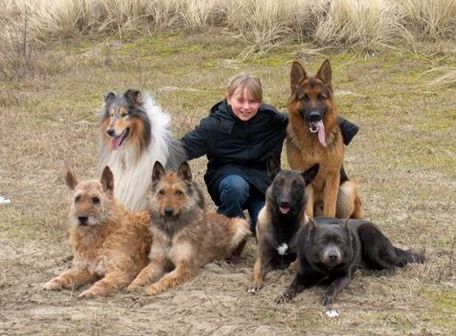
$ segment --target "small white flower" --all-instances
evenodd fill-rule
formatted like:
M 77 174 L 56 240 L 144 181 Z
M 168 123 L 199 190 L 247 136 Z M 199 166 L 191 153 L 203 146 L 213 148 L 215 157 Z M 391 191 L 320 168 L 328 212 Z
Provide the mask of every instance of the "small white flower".
M 277 251 L 279 255 L 284 255 L 286 254 L 288 250 L 288 246 L 286 242 L 284 242 L 277 247 Z
M 336 310 L 332 309 L 327 311 L 326 312 L 325 314 L 329 317 L 331 318 L 339 316 L 339 314 Z

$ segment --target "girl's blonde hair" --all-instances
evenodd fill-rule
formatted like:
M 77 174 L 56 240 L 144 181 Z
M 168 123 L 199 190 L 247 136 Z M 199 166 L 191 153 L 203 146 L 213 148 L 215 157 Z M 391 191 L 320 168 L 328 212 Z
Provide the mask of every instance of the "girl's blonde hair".
M 247 89 L 250 94 L 254 100 L 260 103 L 262 102 L 263 98 L 262 86 L 261 82 L 259 78 L 250 74 L 241 74 L 231 79 L 231 80 L 226 92 L 226 97 L 231 97 L 238 88 L 241 88 L 242 90 Z

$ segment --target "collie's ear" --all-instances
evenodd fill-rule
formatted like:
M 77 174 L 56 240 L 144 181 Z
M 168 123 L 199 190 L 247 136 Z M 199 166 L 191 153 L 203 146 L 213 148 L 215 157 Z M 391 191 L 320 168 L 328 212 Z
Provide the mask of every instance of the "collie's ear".
M 156 161 L 153 168 L 152 177 L 152 181 L 159 181 L 165 174 L 165 169 L 162 164 L 158 161 Z
M 139 90 L 129 89 L 125 92 L 125 94 L 124 95 L 127 100 L 128 101 L 134 106 L 141 106 L 143 103 L 142 95 L 140 91 Z
M 303 81 L 307 79 L 307 75 L 302 65 L 297 61 L 293 61 L 291 72 L 290 80 L 291 90 L 292 94 L 300 87 Z
M 192 175 L 190 167 L 187 162 L 183 162 L 179 167 L 177 175 L 183 179 L 185 181 L 191 182 L 192 180 Z
M 103 189 L 105 192 L 112 193 L 114 189 L 114 178 L 112 173 L 109 167 L 107 166 L 106 166 L 103 171 L 102 174 L 100 182 L 101 182 Z
M 306 186 L 312 182 L 312 181 L 318 173 L 319 169 L 319 164 L 315 164 L 315 165 L 303 172 L 302 171 L 302 175 L 305 181 Z
M 104 97 L 104 101 L 106 105 L 110 105 L 116 96 L 116 93 L 112 91 L 110 92 L 108 92 Z
M 270 155 L 267 160 L 267 172 L 268 176 L 271 180 L 272 181 L 280 171 L 280 163 L 274 155 Z
M 326 85 L 331 86 L 331 82 L 332 72 L 329 60 L 327 58 L 322 64 L 315 77 L 323 81 L 323 83 L 328 84 Z
M 65 177 L 65 181 L 67 186 L 72 190 L 74 190 L 76 187 L 78 183 L 76 176 L 75 176 L 71 170 L 68 170 Z

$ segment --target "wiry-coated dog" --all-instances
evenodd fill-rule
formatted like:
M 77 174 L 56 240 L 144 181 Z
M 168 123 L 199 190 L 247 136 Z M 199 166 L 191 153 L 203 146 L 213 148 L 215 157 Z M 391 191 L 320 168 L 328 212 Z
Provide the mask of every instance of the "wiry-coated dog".
M 231 218 L 215 213 L 207 212 L 205 201 L 202 190 L 193 180 L 189 166 L 185 161 L 180 167 L 177 173 L 166 170 L 158 161 L 154 166 L 152 178 L 152 188 L 148 207 L 151 219 L 151 229 L 154 239 L 150 254 L 150 263 L 127 288 L 128 291 L 133 291 L 147 284 L 153 283 L 145 289 L 147 294 L 152 296 L 184 283 L 196 275 L 200 267 L 214 260 L 228 257 L 240 253 L 250 232 L 249 225 L 245 219 L 239 218 Z
M 305 188 L 312 180 L 316 175 L 318 171 L 318 164 L 314 166 L 302 173 L 297 171 L 287 170 L 280 170 L 279 162 L 272 157 L 268 161 L 268 174 L 273 181 L 267 190 L 266 195 L 266 201 L 265 205 L 258 215 L 258 223 L 256 231 L 258 243 L 254 268 L 254 283 L 247 291 L 255 295 L 263 286 L 266 267 L 278 268 L 285 267 L 296 259 L 296 239 L 298 230 L 306 223 L 307 219 L 305 208 L 307 198 Z
M 98 280 L 88 289 L 82 292 L 78 297 L 93 297 L 110 295 L 122 288 L 126 287 L 148 263 L 148 259 L 152 238 L 148 228 L 150 220 L 147 210 L 134 214 L 130 212 L 116 200 L 113 194 L 114 185 L 113 176 L 110 170 L 107 166 L 102 173 L 101 181 L 91 180 L 78 182 L 73 174 L 69 171 L 66 177 L 66 184 L 74 191 L 70 213 L 70 240 L 73 250 L 74 256 L 71 268 L 46 283 L 43 288 L 49 290 L 72 289 Z
M 363 218 L 363 213 L 356 183 L 349 180 L 343 169 L 344 145 L 340 127 L 337 121 L 338 111 L 334 98 L 331 80 L 332 73 L 329 61 L 325 60 L 322 64 L 315 77 L 309 77 L 299 62 L 293 62 L 291 73 L 291 95 L 289 103 L 289 122 L 287 130 L 286 147 L 288 161 L 292 169 L 303 171 L 318 163 L 320 167 L 318 174 L 307 189 L 308 200 L 307 207 L 307 216 L 314 217 L 315 210 L 319 214 L 321 207 L 323 216 L 343 218 Z
M 347 285 L 351 281 L 354 271 L 361 266 L 370 269 L 380 270 L 385 269 L 393 269 L 397 267 L 403 267 L 409 263 L 416 262 L 420 263 L 424 262 L 425 256 L 395 247 L 391 242 L 381 231 L 377 225 L 366 220 L 346 220 L 331 218 L 317 218 L 314 222 L 312 218 L 298 233 L 297 251 L 298 269 L 296 277 L 284 294 L 275 300 L 279 304 L 292 299 L 296 294 L 313 285 L 325 282 L 328 286 L 321 300 L 323 305 L 328 305 L 333 303 L 336 297 Z
M 99 169 L 109 165 L 113 173 L 116 183 L 115 194 L 116 198 L 132 211 L 145 209 L 147 204 L 146 197 L 150 182 L 154 162 L 159 160 L 162 164 L 176 169 L 180 163 L 184 161 L 185 153 L 182 147 L 177 141 L 173 140 L 170 127 L 170 115 L 164 112 L 151 96 L 147 95 L 143 98 L 141 91 L 129 89 L 122 95 L 118 95 L 113 92 L 107 94 L 103 110 L 103 117 L 100 130 L 101 136 L 101 145 L 99 161 Z

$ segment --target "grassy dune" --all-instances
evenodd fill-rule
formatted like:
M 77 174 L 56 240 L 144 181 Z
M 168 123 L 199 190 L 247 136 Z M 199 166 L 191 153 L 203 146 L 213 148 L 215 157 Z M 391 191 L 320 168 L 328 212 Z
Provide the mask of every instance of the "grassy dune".
M 172 1 L 129 2 L 109 0 L 102 1 L 56 2 L 67 15 L 67 27 L 52 1 L 28 2 L 24 45 L 24 2 L 8 0 L 0 17 L 2 42 L 12 47 L 0 49 L 0 195 L 11 199 L 12 205 L 0 207 L 0 332 L 9 335 L 144 335 L 148 334 L 167 335 L 280 335 L 451 335 L 456 328 L 456 226 L 456 169 L 456 103 L 454 39 L 450 13 L 455 4 L 443 1 L 411 1 L 368 1 L 376 8 L 409 8 L 401 27 L 415 33 L 395 44 L 382 42 L 372 49 L 360 40 L 369 34 L 352 35 L 343 30 L 324 28 L 322 22 L 344 22 L 345 29 L 361 29 L 354 21 L 345 22 L 341 16 L 361 10 L 363 1 L 332 1 L 332 6 L 341 6 L 336 14 L 324 9 L 325 1 L 312 1 L 315 12 L 293 8 L 290 21 L 283 19 L 288 6 L 309 6 L 310 2 L 286 1 L 278 9 L 272 1 L 234 1 L 230 10 L 224 1 Z M 51 293 L 40 291 L 43 284 L 68 266 L 71 254 L 66 235 L 69 195 L 62 178 L 63 166 L 70 166 L 82 177 L 94 177 L 97 152 L 98 126 L 103 95 L 110 90 L 121 92 L 131 87 L 150 92 L 171 115 L 176 138 L 193 128 L 223 94 L 229 78 L 241 72 L 253 72 L 263 80 L 266 101 L 286 112 L 289 89 L 290 60 L 299 59 L 310 73 L 314 73 L 325 57 L 331 60 L 337 102 L 343 116 L 360 125 L 361 131 L 346 150 L 347 173 L 358 181 L 367 218 L 379 223 L 387 235 L 398 245 L 425 251 L 427 262 L 423 265 L 412 265 L 393 274 L 381 274 L 359 271 L 333 307 L 341 314 L 336 318 L 328 318 L 319 303 L 322 288 L 305 291 L 288 305 L 277 307 L 272 301 L 291 281 L 293 275 L 282 272 L 269 273 L 267 286 L 259 296 L 247 296 L 245 290 L 251 282 L 255 243 L 252 238 L 239 264 L 216 263 L 208 265 L 197 278 L 181 288 L 154 298 L 122 294 L 107 299 L 79 301 L 75 298 L 80 290 Z M 200 183 L 205 170 L 206 158 L 191 161 L 192 171 Z M 258 49 L 255 44 L 256 28 L 273 48 Z M 247 9 L 260 2 L 265 12 L 247 16 Z M 290 25 L 297 13 L 314 24 Z M 365 13 L 378 26 L 390 24 Z M 422 13 L 437 13 L 439 8 L 446 9 L 432 19 Z M 236 21 L 235 6 L 248 6 L 237 12 L 240 20 Z M 438 33 L 429 27 L 439 22 Z M 82 6 L 74 13 L 70 4 Z M 397 20 L 395 15 L 387 15 L 385 20 Z M 267 12 L 270 20 L 260 21 Z M 320 14 L 325 20 L 314 20 Z

